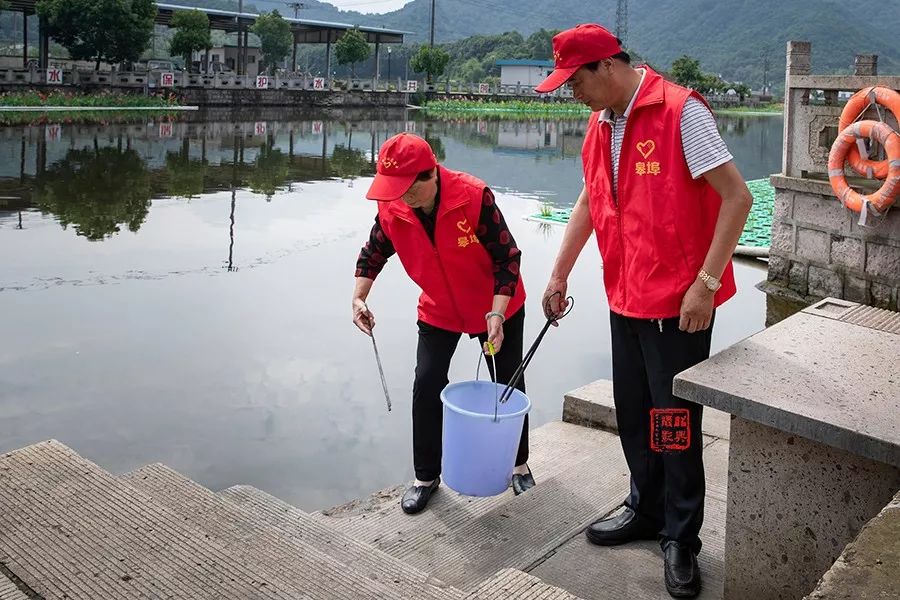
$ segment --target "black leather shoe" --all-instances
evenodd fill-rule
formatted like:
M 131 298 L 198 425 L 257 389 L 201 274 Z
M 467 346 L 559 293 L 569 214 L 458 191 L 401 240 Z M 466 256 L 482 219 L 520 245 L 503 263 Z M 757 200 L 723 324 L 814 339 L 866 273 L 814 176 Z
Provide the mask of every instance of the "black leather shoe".
M 512 487 L 515 495 L 519 495 L 534 487 L 536 483 L 530 470 L 525 475 L 515 474 L 512 477 Z
M 668 593 L 675 598 L 693 598 L 699 594 L 701 587 L 701 578 L 696 557 L 693 551 L 688 545 L 671 540 L 664 543 L 664 573 L 665 583 Z
M 590 525 L 586 530 L 586 538 L 592 543 L 605 546 L 618 545 L 637 540 L 656 540 L 659 529 L 653 526 L 647 519 L 640 516 L 632 509 L 626 505 L 623 511 L 614 516 L 599 520 Z
M 440 482 L 439 477 L 434 480 L 430 486 L 412 486 L 407 489 L 402 496 L 401 505 L 402 510 L 408 514 L 415 514 L 423 510 L 426 506 L 432 494 L 438 489 Z

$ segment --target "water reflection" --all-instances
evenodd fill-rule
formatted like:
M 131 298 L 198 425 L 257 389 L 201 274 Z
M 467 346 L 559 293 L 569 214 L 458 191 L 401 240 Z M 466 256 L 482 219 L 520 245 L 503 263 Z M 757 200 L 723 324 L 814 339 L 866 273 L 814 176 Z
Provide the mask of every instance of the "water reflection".
M 544 202 L 574 203 L 581 185 L 580 149 L 585 124 L 579 121 L 427 120 L 406 112 L 376 118 L 236 114 L 184 122 L 144 122 L 107 126 L 67 125 L 0 129 L 0 255 L 13 258 L 0 266 L 0 312 L 17 315 L 5 323 L 0 358 L 0 453 L 46 438 L 58 438 L 116 473 L 153 461 L 165 462 L 215 489 L 238 483 L 256 485 L 312 511 L 400 482 L 410 475 L 410 411 L 416 291 L 395 260 L 380 277 L 370 301 L 378 314 L 385 373 L 397 408 L 385 414 L 370 344 L 353 329 L 347 310 L 355 256 L 372 223 L 376 207 L 362 198 L 374 170 L 374 152 L 386 138 L 402 130 L 424 135 L 447 166 L 477 174 L 492 186 L 523 252 L 523 275 L 532 301 L 536 302 L 559 245 L 563 228 L 524 221 Z M 609 374 L 608 321 L 596 248 L 590 244 L 569 282 L 580 307 L 545 341 L 527 373 L 535 426 L 559 418 L 562 393 Z M 779 170 L 781 120 L 750 120 L 723 133 L 744 174 L 752 179 Z M 763 327 L 765 297 L 752 286 L 765 277 L 759 265 L 735 267 L 741 292 L 721 312 L 713 346 L 719 349 Z M 478 345 L 461 343 L 450 376 L 455 380 L 473 377 Z M 530 340 L 540 331 L 539 307 L 532 305 L 525 336 Z
M 208 164 L 204 156 L 200 158 L 191 158 L 190 153 L 190 140 L 186 137 L 182 143 L 181 151 L 167 153 L 165 161 L 165 169 L 167 176 L 167 185 L 166 190 L 168 195 L 188 199 L 198 196 L 204 192 L 204 184 Z
M 134 150 L 122 150 L 116 147 L 99 147 L 95 139 L 94 149 L 70 149 L 63 159 L 40 171 L 35 178 L 32 194 L 34 204 L 43 212 L 54 214 L 64 230 L 71 225 L 79 235 L 93 241 L 98 241 L 118 233 L 124 224 L 130 232 L 137 232 L 147 215 L 153 193 L 149 173 L 141 157 Z

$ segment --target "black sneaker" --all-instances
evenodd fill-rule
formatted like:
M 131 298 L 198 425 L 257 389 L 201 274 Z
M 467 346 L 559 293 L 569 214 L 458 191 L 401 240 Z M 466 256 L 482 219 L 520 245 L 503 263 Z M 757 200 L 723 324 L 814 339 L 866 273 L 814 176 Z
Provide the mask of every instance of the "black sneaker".
M 663 547 L 664 555 L 664 578 L 667 591 L 673 598 L 693 598 L 699 594 L 701 587 L 701 578 L 696 556 L 690 546 L 670 540 L 665 542 Z
M 625 504 L 624 510 L 614 516 L 596 521 L 585 530 L 587 539 L 592 543 L 605 546 L 618 545 L 637 540 L 657 540 L 659 529 L 651 524 L 649 520 L 639 515 Z

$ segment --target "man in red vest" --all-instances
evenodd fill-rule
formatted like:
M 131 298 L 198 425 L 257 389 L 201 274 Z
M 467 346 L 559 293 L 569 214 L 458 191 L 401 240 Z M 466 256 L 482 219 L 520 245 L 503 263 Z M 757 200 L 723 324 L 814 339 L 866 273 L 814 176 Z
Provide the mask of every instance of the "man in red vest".
M 731 258 L 753 200 L 718 131 L 711 111 L 701 95 L 667 81 L 648 67 L 633 68 L 618 39 L 600 25 L 586 24 L 562 32 L 553 38 L 555 69 L 535 90 L 547 93 L 565 84 L 572 88 L 575 98 L 592 109 L 583 149 L 584 186 L 571 215 L 544 297 L 550 318 L 564 310 L 568 276 L 591 233 L 595 231 L 603 262 L 603 276 L 610 309 L 614 397 L 620 438 L 631 475 L 631 492 L 620 511 L 591 525 L 586 531 L 589 542 L 612 546 L 640 539 L 659 539 L 664 553 L 664 582 L 672 597 L 693 597 L 699 593 L 701 581 L 697 566 L 705 493 L 702 447 L 702 407 L 672 396 L 674 375 L 708 358 L 715 308 L 736 294 Z
M 374 280 L 390 256 L 396 253 L 410 277 L 419 285 L 417 362 L 413 390 L 413 453 L 416 482 L 402 496 L 401 507 L 408 515 L 422 511 L 440 482 L 443 407 L 439 395 L 448 382 L 449 365 L 461 333 L 480 340 L 486 353 L 490 342 L 496 355 L 497 381 L 506 384 L 522 361 L 525 291 L 519 273 L 521 254 L 487 185 L 475 177 L 440 166 L 426 140 L 406 132 L 388 139 L 379 150 L 376 175 L 366 197 L 378 201 L 378 212 L 368 240 L 358 256 L 353 303 L 353 322 L 369 336 L 376 321 L 365 303 Z M 511 483 L 517 495 L 536 485 L 528 466 L 528 421 L 526 415 Z M 524 377 L 515 386 L 524 393 Z M 493 371 L 492 360 L 487 365 Z

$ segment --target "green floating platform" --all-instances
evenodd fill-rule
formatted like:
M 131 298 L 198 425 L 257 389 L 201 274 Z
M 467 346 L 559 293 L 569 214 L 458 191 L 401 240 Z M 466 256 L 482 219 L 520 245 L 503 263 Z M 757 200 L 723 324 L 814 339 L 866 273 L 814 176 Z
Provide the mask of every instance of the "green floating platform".
M 751 180 L 746 182 L 754 200 L 752 208 L 739 241 L 737 245 L 752 248 L 768 248 L 770 244 L 771 225 L 774 206 L 775 192 L 768 178 Z M 572 208 L 555 208 L 547 206 L 538 213 L 525 218 L 529 220 L 551 224 L 566 224 L 571 216 Z

